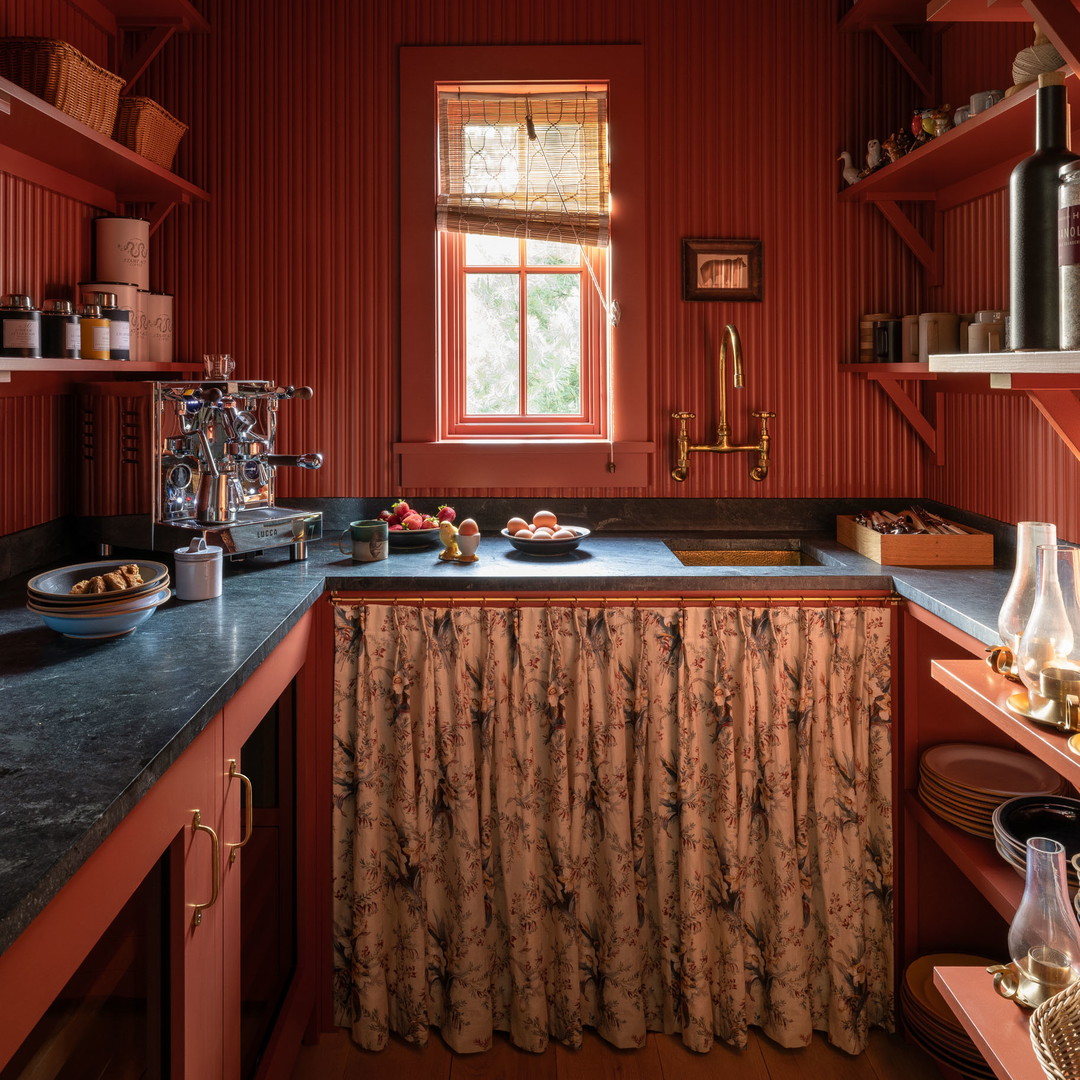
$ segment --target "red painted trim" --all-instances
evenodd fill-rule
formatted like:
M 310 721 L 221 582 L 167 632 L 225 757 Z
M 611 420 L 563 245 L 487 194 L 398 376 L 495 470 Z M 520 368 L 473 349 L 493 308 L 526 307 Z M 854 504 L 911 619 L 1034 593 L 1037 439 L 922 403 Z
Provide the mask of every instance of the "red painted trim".
M 909 614 L 915 619 L 954 643 L 967 650 L 975 657 L 982 657 L 986 651 L 986 646 L 980 641 L 918 605 L 909 603 L 905 606 Z
M 581 459 L 552 455 L 550 443 L 530 447 L 517 457 L 512 471 L 505 468 L 504 445 L 482 450 L 487 468 L 476 468 L 476 457 L 440 443 L 436 478 L 418 444 L 435 444 L 439 434 L 437 288 L 433 216 L 421 208 L 432 205 L 437 164 L 434 132 L 436 83 L 454 81 L 510 81 L 607 82 L 610 87 L 612 216 L 611 288 L 624 316 L 612 335 L 614 386 L 614 439 L 647 439 L 649 430 L 647 342 L 648 220 L 646 210 L 644 51 L 638 46 L 404 47 L 400 53 L 400 150 L 401 250 L 417 256 L 401 259 L 401 442 L 394 448 L 401 455 L 401 483 L 406 486 L 466 487 L 587 485 L 612 488 L 646 485 L 651 444 L 640 461 L 619 462 L 615 475 L 608 471 L 606 459 L 590 452 L 583 477 Z

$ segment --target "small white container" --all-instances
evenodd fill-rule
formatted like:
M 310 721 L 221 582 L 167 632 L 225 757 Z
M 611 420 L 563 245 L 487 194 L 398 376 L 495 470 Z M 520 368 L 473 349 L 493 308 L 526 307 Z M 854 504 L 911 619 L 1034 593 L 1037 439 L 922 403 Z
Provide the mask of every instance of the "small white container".
M 193 538 L 189 547 L 175 550 L 175 592 L 178 600 L 193 601 L 209 599 L 222 595 L 222 581 L 223 548 L 207 545 L 204 537 Z

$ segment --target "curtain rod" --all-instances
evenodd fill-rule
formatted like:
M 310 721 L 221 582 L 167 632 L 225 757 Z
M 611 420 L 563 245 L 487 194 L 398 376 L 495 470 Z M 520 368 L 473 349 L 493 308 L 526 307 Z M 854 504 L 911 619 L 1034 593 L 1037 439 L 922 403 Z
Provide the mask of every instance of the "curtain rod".
M 811 604 L 864 606 L 869 607 L 895 605 L 902 602 L 902 597 L 895 594 L 869 595 L 840 594 L 822 595 L 794 595 L 772 596 L 768 594 L 744 596 L 725 595 L 712 597 L 639 595 L 617 594 L 609 596 L 511 596 L 471 597 L 458 594 L 448 596 L 418 595 L 394 596 L 379 594 L 357 597 L 329 591 L 329 602 L 342 606 L 385 606 L 396 605 L 453 607 L 513 605 L 545 606 L 566 605 L 633 606 L 643 604 L 673 604 L 686 607 L 753 604 L 775 606 Z

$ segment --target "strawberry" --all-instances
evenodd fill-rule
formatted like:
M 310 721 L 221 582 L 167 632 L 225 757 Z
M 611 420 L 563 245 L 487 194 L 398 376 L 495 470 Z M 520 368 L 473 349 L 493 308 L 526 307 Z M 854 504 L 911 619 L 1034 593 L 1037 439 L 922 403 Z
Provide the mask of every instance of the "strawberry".
M 431 515 L 423 515 L 423 523 L 422 527 L 426 529 L 435 528 L 439 528 L 439 520 Z
M 398 516 L 399 520 L 404 518 L 409 513 L 411 509 L 408 503 L 404 500 L 398 500 L 392 504 L 391 510 Z
M 439 507 L 436 516 L 439 522 L 446 521 L 453 522 L 456 517 L 456 512 L 453 507 L 444 504 Z
M 389 524 L 388 531 L 403 531 L 403 526 L 399 523 Z
M 415 511 L 410 511 L 403 519 L 401 523 L 403 529 L 411 531 L 423 528 L 423 519 L 421 515 Z
M 390 522 L 393 517 L 391 511 L 383 509 L 377 516 L 379 520 Z

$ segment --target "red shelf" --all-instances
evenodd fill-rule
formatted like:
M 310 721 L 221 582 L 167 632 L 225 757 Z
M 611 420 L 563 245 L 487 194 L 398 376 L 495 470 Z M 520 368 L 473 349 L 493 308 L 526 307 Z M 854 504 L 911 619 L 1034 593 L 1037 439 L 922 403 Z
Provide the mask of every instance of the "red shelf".
M 13 373 L 59 373 L 76 375 L 97 372 L 108 372 L 121 374 L 151 376 L 163 374 L 189 374 L 201 371 L 201 365 L 181 362 L 163 363 L 69 359 L 16 359 L 2 358 L 0 362 L 0 382 L 10 382 Z
M 1045 1075 L 1036 1058 L 1029 1036 L 1029 1012 L 994 992 L 992 976 L 980 967 L 940 967 L 934 969 L 934 983 L 999 1080 L 1045 1080 Z
M 925 0 L 858 0 L 840 19 L 839 26 L 842 31 L 851 31 L 867 29 L 879 25 L 921 25 L 926 19 L 926 10 Z
M 10 81 L 0 77 L 0 145 L 6 147 L 2 168 L 24 179 L 115 213 L 123 202 L 166 204 L 210 199 L 208 193 L 64 113 Z
M 964 123 L 843 190 L 839 197 L 845 201 L 932 201 L 940 211 L 1006 186 L 1013 166 L 1033 151 L 1035 126 L 1034 99 L 1037 88 L 1034 83 Z M 1074 115 L 1080 102 L 1076 78 L 1065 80 Z
M 72 4 L 100 26 L 115 34 L 118 23 L 133 26 L 154 26 L 166 24 L 175 24 L 178 30 L 205 33 L 209 31 L 209 25 L 203 16 L 186 0 L 71 0 Z
M 930 0 L 926 8 L 926 17 L 927 21 L 974 22 L 1031 22 L 1032 18 L 1022 5 L 1021 0 Z
M 932 660 L 931 676 L 986 719 L 1005 732 L 1018 744 L 1052 767 L 1056 772 L 1074 786 L 1080 785 L 1080 758 L 1068 749 L 1068 734 L 1033 723 L 1015 715 L 1007 709 L 1006 702 L 1009 696 L 1022 688 L 996 674 L 982 660 Z
M 1022 897 L 1025 880 L 997 852 L 992 841 L 979 838 L 951 825 L 934 815 L 912 792 L 907 792 L 905 804 L 922 829 L 955 864 L 1006 921 L 1011 921 Z

